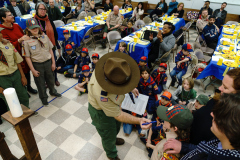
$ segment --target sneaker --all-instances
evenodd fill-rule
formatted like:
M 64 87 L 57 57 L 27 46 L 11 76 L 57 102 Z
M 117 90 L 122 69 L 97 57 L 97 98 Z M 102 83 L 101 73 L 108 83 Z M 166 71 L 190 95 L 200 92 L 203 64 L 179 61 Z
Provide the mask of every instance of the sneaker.
M 65 77 L 70 78 L 72 77 L 72 75 L 67 73 L 67 74 L 64 75 Z
M 116 145 L 123 145 L 125 142 L 125 140 L 121 138 L 116 138 Z
M 79 91 L 79 95 L 80 97 L 83 93 L 84 92 Z
M 64 75 L 68 74 L 68 71 L 66 71 L 65 70 Z
M 62 95 L 56 92 L 57 93 L 51 94 L 50 93 L 51 96 L 62 97 Z

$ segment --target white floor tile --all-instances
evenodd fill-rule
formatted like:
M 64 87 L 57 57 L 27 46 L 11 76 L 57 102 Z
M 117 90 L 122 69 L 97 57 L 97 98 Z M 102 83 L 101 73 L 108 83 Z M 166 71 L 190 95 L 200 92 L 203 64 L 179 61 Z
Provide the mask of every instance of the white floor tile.
M 48 107 L 44 107 L 39 110 L 38 113 L 42 116 L 46 118 L 47 118 L 57 111 L 59 108 L 58 108 L 53 105 L 49 104 L 49 106 Z
M 12 127 L 9 129 L 5 132 L 4 131 L 5 137 L 8 141 L 9 140 L 12 144 L 13 143 L 15 142 L 19 139 L 15 129 Z
M 47 119 L 44 120 L 44 121 L 39 124 L 35 127 L 34 126 L 33 131 L 39 135 L 44 138 L 56 128 L 57 128 L 58 125 Z
M 43 139 L 37 144 L 38 146 L 38 148 L 42 159 L 46 159 L 53 151 L 57 149 L 57 146 L 56 146 L 48 141 L 44 139 Z
M 124 159 L 125 160 L 131 160 L 129 159 L 134 160 L 148 160 L 149 158 L 147 154 L 147 153 L 140 149 L 134 146 L 133 145 Z
M 70 117 L 63 122 L 60 126 L 69 131 L 72 133 L 76 131 L 84 122 L 84 121 L 78 118 L 73 115 L 70 116 Z
M 74 114 L 78 109 L 82 107 L 82 105 L 76 102 L 71 100 L 72 101 L 70 101 L 61 108 L 63 110 L 69 113 L 70 114 Z

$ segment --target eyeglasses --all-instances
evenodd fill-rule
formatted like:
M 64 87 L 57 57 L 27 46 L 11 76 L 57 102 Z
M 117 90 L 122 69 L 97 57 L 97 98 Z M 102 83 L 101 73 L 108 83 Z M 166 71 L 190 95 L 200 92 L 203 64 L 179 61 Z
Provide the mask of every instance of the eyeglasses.
M 47 10 L 43 8 L 39 8 L 40 11 L 45 11 Z
M 5 15 L 11 17 L 14 15 L 12 14 L 8 14 L 10 15 Z

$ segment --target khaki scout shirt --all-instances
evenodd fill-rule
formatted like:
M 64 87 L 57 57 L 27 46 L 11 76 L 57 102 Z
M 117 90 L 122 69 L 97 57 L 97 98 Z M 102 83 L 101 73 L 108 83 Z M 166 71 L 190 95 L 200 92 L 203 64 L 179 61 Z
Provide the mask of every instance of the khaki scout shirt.
M 87 0 L 84 2 L 84 6 L 86 10 L 87 11 L 92 11 L 91 5 L 87 2 L 89 0 Z
M 109 93 L 102 89 L 100 85 L 98 83 L 95 77 L 95 70 L 92 75 L 91 79 L 88 85 L 88 100 L 91 105 L 96 109 L 99 110 L 103 110 L 104 113 L 109 117 L 116 117 L 120 115 L 121 113 L 121 109 L 119 106 L 123 101 L 125 97 L 125 95 L 118 95 Z
M 204 28 L 208 23 L 208 19 L 209 16 L 206 17 L 208 18 L 203 19 L 198 19 L 196 24 L 197 28 L 198 26 L 199 32 L 202 32 Z
M 11 43 L 7 43 L 7 45 L 3 45 L 0 41 L 0 49 L 3 53 L 3 54 L 5 57 L 7 61 L 8 65 L 8 66 L 4 64 L 4 63 L 0 61 L 0 75 L 7 75 L 11 74 L 17 70 L 18 68 L 17 64 L 21 63 L 23 60 L 22 58 L 15 48 Z
M 119 12 L 118 15 L 115 15 L 113 11 L 110 13 L 109 14 L 106 20 L 106 21 L 110 23 L 108 24 L 115 26 L 119 24 L 122 24 L 122 20 L 121 16 L 122 16 Z
M 163 146 L 167 140 L 171 138 L 175 139 L 177 136 L 178 135 L 174 132 L 166 132 L 166 139 L 162 139 L 156 146 L 153 151 L 151 158 L 151 160 L 161 160 L 166 154 L 167 156 L 167 154 L 163 152 Z M 180 155 L 178 154 L 174 154 L 175 156 L 179 158 Z
M 52 58 L 51 57 L 50 51 L 53 47 L 53 45 L 51 41 L 49 39 L 47 35 L 42 35 L 44 36 L 40 36 L 40 40 L 43 42 L 44 46 L 43 48 L 40 43 L 37 39 L 32 39 L 25 41 L 24 42 L 25 57 L 30 57 L 32 61 L 32 62 L 36 62 L 41 63 L 46 61 Z

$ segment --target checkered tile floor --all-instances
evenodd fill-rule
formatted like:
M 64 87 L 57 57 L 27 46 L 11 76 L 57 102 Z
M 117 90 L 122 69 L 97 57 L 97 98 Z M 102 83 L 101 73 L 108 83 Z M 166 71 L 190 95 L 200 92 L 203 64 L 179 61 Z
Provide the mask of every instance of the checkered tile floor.
M 57 98 L 51 102 L 50 101 L 49 107 L 43 107 L 39 109 L 42 105 L 38 95 L 31 95 L 30 102 L 30 108 L 33 110 L 38 110 L 39 115 L 30 117 L 30 122 L 42 159 L 51 160 L 108 160 L 101 144 L 101 140 L 95 128 L 91 123 L 91 119 L 87 110 L 88 104 L 87 94 L 78 97 L 78 91 L 75 90 L 73 86 L 77 83 L 77 79 L 66 78 L 62 75 L 58 74 L 58 78 L 61 85 L 55 88 L 63 95 L 61 99 Z M 117 146 L 118 152 L 120 159 L 129 160 L 147 160 L 148 159 L 146 148 L 140 140 L 136 131 L 133 131 L 130 136 L 126 137 L 121 127 L 121 130 L 118 136 L 125 139 L 126 143 L 122 146 Z M 6 141 L 11 151 L 16 157 L 20 158 L 24 153 L 17 135 L 16 132 L 8 122 L 4 121 L 2 125 L 0 125 L 0 131 L 4 132 Z M 89 48 L 90 54 L 97 53 L 101 56 L 107 53 L 107 49 L 103 49 L 98 44 L 96 50 Z M 194 29 L 190 29 L 190 44 L 193 44 L 196 38 L 197 34 Z M 204 91 L 196 80 L 194 89 L 200 94 Z M 209 86 L 206 91 L 206 95 L 212 94 L 214 90 L 214 86 Z M 175 64 L 170 59 L 171 65 L 170 63 L 171 71 Z M 36 87 L 32 77 L 32 85 L 34 89 Z M 170 84 L 170 77 L 168 71 L 167 72 L 169 78 L 167 86 Z M 173 94 L 174 88 L 171 87 L 170 90 Z M 55 97 L 49 96 L 49 101 Z

